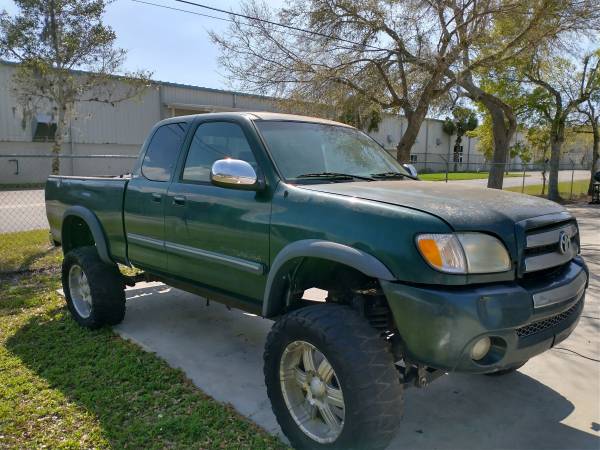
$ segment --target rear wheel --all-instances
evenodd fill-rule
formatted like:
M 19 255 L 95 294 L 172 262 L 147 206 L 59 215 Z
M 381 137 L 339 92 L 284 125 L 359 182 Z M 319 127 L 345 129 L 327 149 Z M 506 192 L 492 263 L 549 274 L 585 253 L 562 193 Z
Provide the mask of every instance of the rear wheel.
M 283 316 L 273 327 L 267 339 L 264 360 L 265 380 L 269 397 L 278 422 L 295 449 L 378 449 L 385 448 L 395 433 L 402 415 L 402 389 L 392 356 L 385 342 L 366 320 L 349 307 L 337 305 L 318 305 L 300 309 Z
M 81 325 L 88 328 L 98 328 L 104 325 L 114 325 L 119 323 L 123 320 L 125 312 L 125 299 L 123 278 L 116 265 L 109 265 L 100 260 L 95 247 L 87 246 L 74 249 L 65 256 L 62 267 L 62 283 L 67 305 L 74 319 Z

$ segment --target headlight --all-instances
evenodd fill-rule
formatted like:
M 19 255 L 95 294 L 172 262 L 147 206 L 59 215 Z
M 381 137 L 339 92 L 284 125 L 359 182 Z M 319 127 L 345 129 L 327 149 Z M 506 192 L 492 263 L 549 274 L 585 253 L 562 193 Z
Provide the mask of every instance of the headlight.
M 430 265 L 440 271 L 450 273 L 488 273 L 508 271 L 511 267 L 510 257 L 504 245 L 495 237 L 481 233 L 457 233 L 455 234 L 422 234 L 417 237 L 417 245 L 421 254 Z

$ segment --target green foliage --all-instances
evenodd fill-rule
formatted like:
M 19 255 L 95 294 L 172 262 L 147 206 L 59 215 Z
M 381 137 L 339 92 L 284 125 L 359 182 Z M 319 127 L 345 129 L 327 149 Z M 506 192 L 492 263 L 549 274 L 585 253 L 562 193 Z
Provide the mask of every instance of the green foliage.
M 513 158 L 518 157 L 523 163 L 527 163 L 531 162 L 532 156 L 530 149 L 528 146 L 521 142 L 517 142 L 512 146 L 510 148 L 510 157 Z
M 442 125 L 442 128 L 443 132 L 451 136 L 455 134 L 456 130 L 456 126 L 454 121 L 450 117 L 446 117 Z
M 334 105 L 336 110 L 342 110 L 337 119 L 342 122 L 351 125 L 368 132 L 377 131 L 382 119 L 382 110 L 380 106 L 359 95 L 354 95 L 350 94 L 340 100 L 338 105 Z
M 478 120 L 474 111 L 468 108 L 458 106 L 452 109 L 452 118 L 448 117 L 447 116 L 443 124 L 443 131 L 448 134 L 451 135 L 457 134 L 457 137 L 462 137 L 467 132 L 474 130 L 478 124 Z
M 528 129 L 526 135 L 528 144 L 529 144 L 534 161 L 539 162 L 543 162 L 549 157 L 550 145 L 550 128 L 546 125 L 541 125 L 543 126 L 532 127 Z
M 474 130 L 466 134 L 470 137 L 474 137 L 478 139 L 478 150 L 483 153 L 487 160 L 491 160 L 494 150 L 494 143 L 492 125 L 492 119 L 487 110 L 483 109 L 483 119 L 481 124 Z

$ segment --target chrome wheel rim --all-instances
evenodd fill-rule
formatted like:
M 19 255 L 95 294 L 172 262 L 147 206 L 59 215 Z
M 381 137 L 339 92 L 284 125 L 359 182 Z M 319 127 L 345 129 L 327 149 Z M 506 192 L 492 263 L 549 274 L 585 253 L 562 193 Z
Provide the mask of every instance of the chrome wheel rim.
M 322 444 L 334 442 L 339 436 L 343 430 L 345 414 L 345 406 L 343 394 L 339 380 L 333 368 L 323 353 L 318 350 L 314 345 L 304 341 L 292 341 L 285 349 L 280 360 L 280 383 L 285 403 L 292 417 L 301 430 L 310 438 Z
M 77 265 L 72 265 L 69 271 L 69 292 L 72 303 L 79 316 L 85 319 L 90 316 L 92 309 L 92 302 L 90 286 L 86 276 L 82 268 Z

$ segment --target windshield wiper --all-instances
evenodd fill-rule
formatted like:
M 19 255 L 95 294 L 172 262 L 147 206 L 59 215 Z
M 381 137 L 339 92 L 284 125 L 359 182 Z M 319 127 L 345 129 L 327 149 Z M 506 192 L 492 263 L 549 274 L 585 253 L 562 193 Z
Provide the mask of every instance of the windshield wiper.
M 399 179 L 408 178 L 412 178 L 411 176 L 398 172 L 384 172 L 380 173 L 375 173 L 370 175 L 374 178 L 395 178 Z
M 374 181 L 374 178 L 370 177 L 351 174 L 336 172 L 320 172 L 318 173 L 309 173 L 296 176 L 295 178 L 318 178 L 343 179 L 356 179 L 368 181 Z

